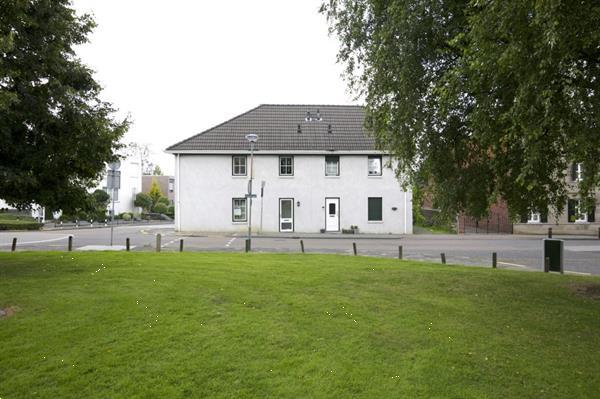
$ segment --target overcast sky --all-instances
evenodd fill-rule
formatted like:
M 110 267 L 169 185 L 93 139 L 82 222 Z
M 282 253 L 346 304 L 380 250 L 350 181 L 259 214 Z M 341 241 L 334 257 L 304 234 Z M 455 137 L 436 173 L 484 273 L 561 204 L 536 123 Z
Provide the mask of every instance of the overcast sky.
M 92 13 L 98 26 L 90 38 L 90 43 L 80 48 L 78 53 L 85 63 L 96 71 L 96 79 L 104 86 L 103 99 L 112 102 L 123 115 L 130 114 L 134 124 L 124 140 L 152 145 L 153 161 L 158 163 L 165 173 L 173 174 L 173 157 L 163 152 L 167 146 L 200 132 L 263 103 L 314 104 L 354 104 L 353 98 L 341 76 L 342 66 L 335 63 L 338 46 L 336 39 L 328 36 L 326 18 L 317 11 L 322 0 L 194 1 L 190 0 L 73 0 L 77 13 Z

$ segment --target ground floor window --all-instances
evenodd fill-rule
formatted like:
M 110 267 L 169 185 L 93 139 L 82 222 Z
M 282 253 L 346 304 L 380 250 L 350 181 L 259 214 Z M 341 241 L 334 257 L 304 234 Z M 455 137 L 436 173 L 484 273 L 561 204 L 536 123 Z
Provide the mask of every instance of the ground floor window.
M 232 203 L 232 218 L 233 222 L 247 222 L 246 202 L 246 198 L 233 198 Z
M 382 221 L 382 197 L 368 197 L 368 221 Z
M 595 206 L 591 209 L 585 209 L 583 201 L 580 199 L 569 199 L 567 208 L 568 214 L 568 221 L 571 223 L 590 223 L 595 221 Z

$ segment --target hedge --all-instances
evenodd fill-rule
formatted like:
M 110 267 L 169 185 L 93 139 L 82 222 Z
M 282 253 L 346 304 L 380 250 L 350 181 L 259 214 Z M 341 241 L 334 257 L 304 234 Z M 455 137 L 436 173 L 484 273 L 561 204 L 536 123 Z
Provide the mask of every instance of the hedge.
M 28 221 L 14 220 L 15 221 L 9 220 L 0 220 L 0 230 L 39 230 L 44 224 L 40 223 Z

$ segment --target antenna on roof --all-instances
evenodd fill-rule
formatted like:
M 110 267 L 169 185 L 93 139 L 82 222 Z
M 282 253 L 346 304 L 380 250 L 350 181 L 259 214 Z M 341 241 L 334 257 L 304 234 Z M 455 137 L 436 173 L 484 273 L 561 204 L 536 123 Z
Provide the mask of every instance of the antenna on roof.
M 332 132 L 332 125 L 330 124 L 328 124 L 328 133 L 331 134 Z
M 301 125 L 299 123 L 297 126 L 297 133 L 302 133 L 301 129 Z

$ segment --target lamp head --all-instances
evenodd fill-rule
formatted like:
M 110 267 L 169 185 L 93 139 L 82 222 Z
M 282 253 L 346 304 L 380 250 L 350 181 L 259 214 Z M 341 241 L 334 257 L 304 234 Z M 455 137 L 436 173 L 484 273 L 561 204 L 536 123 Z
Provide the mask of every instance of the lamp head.
M 252 134 L 248 134 L 245 136 L 246 140 L 250 142 L 250 143 L 254 143 L 258 141 L 258 135 L 256 134 L 250 133 Z

